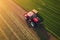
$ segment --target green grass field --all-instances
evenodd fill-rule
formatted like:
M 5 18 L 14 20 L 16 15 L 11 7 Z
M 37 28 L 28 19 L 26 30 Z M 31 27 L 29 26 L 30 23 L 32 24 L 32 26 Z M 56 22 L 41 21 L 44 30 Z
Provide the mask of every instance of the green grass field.
M 41 15 L 44 20 L 44 25 L 49 32 L 50 32 L 59 39 L 60 39 L 60 0 L 16 0 L 17 3 L 21 6 L 28 11 L 33 10 L 31 9 L 35 9 L 39 11 L 40 17 Z

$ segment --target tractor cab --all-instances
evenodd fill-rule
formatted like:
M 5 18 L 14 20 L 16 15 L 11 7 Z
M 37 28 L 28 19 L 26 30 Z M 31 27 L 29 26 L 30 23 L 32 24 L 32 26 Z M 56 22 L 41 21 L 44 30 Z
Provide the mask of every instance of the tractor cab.
M 28 12 L 29 13 L 25 13 L 24 17 L 25 15 L 25 19 L 28 23 L 29 24 L 33 27 L 37 25 L 38 25 L 38 24 L 40 20 L 40 19 L 37 15 L 38 11 L 34 9 L 33 10 Z
M 34 10 L 31 11 L 25 14 L 25 19 L 27 20 L 31 20 L 35 22 L 38 22 L 38 19 L 36 13 L 37 15 L 38 11 L 34 9 Z

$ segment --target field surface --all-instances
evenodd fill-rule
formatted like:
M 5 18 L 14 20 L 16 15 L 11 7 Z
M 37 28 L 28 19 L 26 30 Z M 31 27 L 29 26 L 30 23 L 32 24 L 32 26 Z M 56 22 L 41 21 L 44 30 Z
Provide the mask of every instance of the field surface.
M 56 38 L 58 39 L 60 39 L 60 31 L 59 31 L 59 28 L 60 28 L 60 21 L 59 20 L 60 20 L 60 16 L 59 15 L 60 15 L 59 11 L 60 12 L 60 7 L 59 7 L 60 5 L 59 5 L 60 1 L 59 0 L 55 1 L 54 0 L 52 1 L 52 0 L 49 1 L 48 0 L 43 0 L 43 1 L 42 0 L 26 0 L 26 1 L 25 0 L 0 0 L 0 40 L 40 40 L 41 39 L 41 40 L 46 40 L 47 38 L 48 40 L 56 40 Z M 28 25 L 26 23 L 25 19 L 24 19 L 24 13 L 25 13 L 33 9 L 35 9 L 39 11 L 39 15 L 43 18 L 44 21 L 43 22 L 44 23 L 44 26 L 46 28 L 46 30 L 48 30 L 46 31 L 44 29 L 42 29 L 41 30 L 40 29 L 38 30 L 38 28 L 33 30 L 33 29 L 28 27 Z M 49 39 L 48 39 L 48 35 L 50 35 Z M 47 31 L 49 31 L 47 32 Z M 44 33 L 42 34 L 42 33 Z M 37 35 L 37 34 L 39 34 Z M 49 34 L 47 35 L 47 34 Z M 40 35 L 38 36 L 38 35 Z M 39 37 L 39 36 L 41 36 Z M 56 36 L 54 37 L 54 36 Z M 55 37 L 57 37 L 55 38 Z M 44 34 L 44 35 L 43 34 Z

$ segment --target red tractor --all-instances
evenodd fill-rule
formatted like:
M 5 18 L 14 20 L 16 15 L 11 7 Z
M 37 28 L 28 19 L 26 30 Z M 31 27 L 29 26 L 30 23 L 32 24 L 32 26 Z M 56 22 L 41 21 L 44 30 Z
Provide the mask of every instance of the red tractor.
M 39 18 L 38 15 L 38 11 L 34 9 L 31 11 L 30 11 L 24 15 L 25 17 L 25 19 L 30 26 L 33 27 L 37 27 L 41 22 L 40 16 Z

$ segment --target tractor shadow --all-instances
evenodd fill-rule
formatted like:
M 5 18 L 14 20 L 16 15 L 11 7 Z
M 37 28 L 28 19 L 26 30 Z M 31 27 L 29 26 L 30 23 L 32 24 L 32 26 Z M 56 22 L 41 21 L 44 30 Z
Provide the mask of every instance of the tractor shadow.
M 47 30 L 41 25 L 38 27 L 32 29 L 37 33 L 41 40 L 49 40 L 50 38 L 50 36 Z

